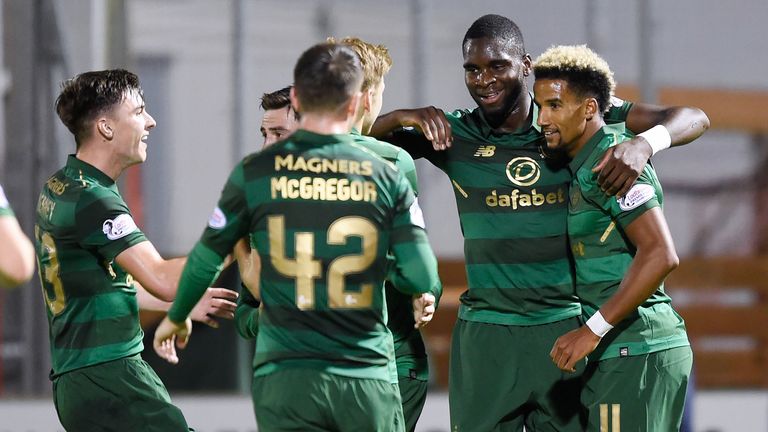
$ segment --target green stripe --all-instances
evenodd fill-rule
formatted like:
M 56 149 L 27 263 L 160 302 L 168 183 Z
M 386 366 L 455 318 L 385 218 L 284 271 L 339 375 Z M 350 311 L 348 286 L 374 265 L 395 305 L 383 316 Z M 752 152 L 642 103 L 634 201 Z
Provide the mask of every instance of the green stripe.
M 460 213 L 460 219 L 465 239 L 522 238 L 534 239 L 564 235 L 566 231 L 566 213 L 560 208 L 549 211 L 543 211 L 507 214 L 481 213 Z
M 576 263 L 577 285 L 587 285 L 600 282 L 612 282 L 617 285 L 622 279 L 633 259 L 631 255 L 625 253 L 601 257 L 589 258 L 577 258 Z
M 131 343 L 141 332 L 138 319 L 138 311 L 125 315 L 118 315 L 99 320 L 95 319 L 81 322 L 73 322 L 73 316 L 77 316 L 79 320 L 89 319 L 72 313 L 63 314 L 53 319 L 51 330 L 53 337 L 53 345 L 56 349 L 77 350 L 97 347 L 101 345 L 109 345 L 123 343 Z
M 518 238 L 496 239 L 471 239 L 465 240 L 465 249 L 472 252 L 466 255 L 466 263 L 471 264 L 493 264 L 502 259 L 508 264 L 523 263 L 536 263 L 552 261 L 562 259 L 567 248 L 567 238 L 564 234 L 560 236 L 539 238 L 535 240 Z
M 137 354 L 143 351 L 144 347 L 142 342 L 143 336 L 143 332 L 128 343 L 122 343 L 111 345 L 105 345 L 89 349 L 78 349 L 74 350 L 64 349 L 52 348 L 51 352 L 52 358 L 58 360 L 53 366 L 53 376 L 54 378 L 72 370 L 126 357 Z
M 570 269 L 567 259 L 546 262 L 518 264 L 470 264 L 466 265 L 469 287 L 473 289 L 532 289 L 543 287 L 563 286 L 572 284 Z

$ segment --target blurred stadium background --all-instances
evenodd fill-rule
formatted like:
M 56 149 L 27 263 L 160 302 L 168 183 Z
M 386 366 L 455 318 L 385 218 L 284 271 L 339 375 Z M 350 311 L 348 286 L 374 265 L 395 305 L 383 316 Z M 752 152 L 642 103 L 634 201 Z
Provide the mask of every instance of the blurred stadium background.
M 432 104 L 449 110 L 474 106 L 463 85 L 460 45 L 465 29 L 482 13 L 500 13 L 519 23 L 533 57 L 554 43 L 587 43 L 609 60 L 619 84 L 618 95 L 631 100 L 701 107 L 708 113 L 713 127 L 704 137 L 686 147 L 663 152 L 654 161 L 665 189 L 665 211 L 683 263 L 667 283 L 676 306 L 686 319 L 696 355 L 697 389 L 693 403 L 695 432 L 768 431 L 768 111 L 768 56 L 765 49 L 768 3 L 764 0 L 553 0 L 549 1 L 367 0 L 0 0 L 0 94 L 0 179 L 23 227 L 31 234 L 39 187 L 75 148 L 72 138 L 56 117 L 52 106 L 62 80 L 85 70 L 126 67 L 140 74 L 149 111 L 159 123 L 149 138 L 149 162 L 131 169 L 120 186 L 140 225 L 164 256 L 185 255 L 199 235 L 233 163 L 261 146 L 259 97 L 290 83 L 294 61 L 306 47 L 329 36 L 355 36 L 388 46 L 395 63 L 386 80 L 384 110 Z M 194 427 L 203 432 L 255 430 L 249 397 L 251 346 L 237 338 L 231 325 L 215 331 L 198 327 L 179 367 L 164 366 L 148 350 L 144 356 L 155 366 Z M 0 293 L 0 432 L 60 430 L 50 397 L 47 326 L 39 284 L 35 281 L 20 289 Z M 436 322 L 427 328 L 434 383 L 418 431 L 448 431 L 446 386 L 448 346 L 459 292 L 463 291 L 462 244 L 450 183 L 427 163 L 419 164 L 421 200 L 447 289 Z M 157 316 L 142 317 L 151 337 Z

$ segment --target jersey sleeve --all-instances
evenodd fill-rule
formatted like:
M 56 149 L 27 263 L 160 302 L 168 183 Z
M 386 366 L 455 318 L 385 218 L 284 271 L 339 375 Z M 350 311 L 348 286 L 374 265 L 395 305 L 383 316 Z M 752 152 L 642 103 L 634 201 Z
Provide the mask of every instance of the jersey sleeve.
M 413 158 L 405 151 L 399 151 L 395 163 L 396 167 L 402 172 L 412 189 L 415 195 L 418 196 L 418 187 L 417 172 Z
M 591 176 L 591 183 L 588 188 L 582 188 L 583 191 L 589 191 L 584 194 L 589 200 L 598 205 L 623 227 L 627 226 L 638 217 L 647 211 L 655 207 L 660 207 L 660 201 L 658 184 L 655 180 L 655 175 L 651 166 L 646 166 L 640 176 L 632 187 L 624 197 L 620 198 L 606 195 L 599 187 L 596 180 L 597 174 Z
M 249 225 L 247 221 L 247 202 L 244 192 L 244 181 L 243 166 L 241 162 L 232 172 L 223 190 L 217 206 L 214 210 L 200 239 L 193 248 L 189 255 L 181 276 L 177 296 L 168 313 L 169 318 L 176 323 L 184 320 L 210 284 L 217 278 L 221 270 L 224 259 L 232 250 L 237 241 L 248 234 Z
M 259 307 L 260 303 L 244 285 L 237 302 L 234 320 L 238 332 L 244 339 L 255 339 L 258 334 L 258 325 Z
M 0 186 L 0 217 L 7 216 L 15 216 L 11 208 L 3 189 L 1 184 Z
M 110 190 L 85 188 L 76 208 L 76 233 L 79 244 L 85 249 L 95 251 L 108 261 L 112 261 L 118 255 L 130 247 L 147 240 L 146 237 L 136 224 L 126 204 L 118 194 Z
M 428 292 L 432 292 L 440 283 L 437 272 L 437 260 L 429 244 L 425 229 L 424 219 L 417 200 L 407 183 L 403 174 L 399 172 L 398 178 L 395 211 L 389 249 L 392 253 L 395 260 L 389 278 L 397 289 L 408 294 L 416 294 Z
M 613 96 L 610 101 L 609 111 L 604 115 L 604 120 L 608 123 L 616 123 L 625 122 L 630 111 L 633 105 L 632 102 L 625 101 L 615 96 Z

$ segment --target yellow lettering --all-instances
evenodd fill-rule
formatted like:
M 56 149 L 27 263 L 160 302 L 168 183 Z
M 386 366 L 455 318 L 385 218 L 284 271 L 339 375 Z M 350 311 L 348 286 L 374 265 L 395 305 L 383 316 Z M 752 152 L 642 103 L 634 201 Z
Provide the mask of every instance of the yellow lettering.
M 338 180 L 338 189 L 337 193 L 339 201 L 345 201 L 349 200 L 350 196 L 349 180 L 343 178 Z
M 349 160 L 339 160 L 339 171 L 337 172 L 345 174 L 349 173 Z
M 287 197 L 291 199 L 295 199 L 299 197 L 299 181 L 295 179 L 291 179 L 287 181 Z
M 366 190 L 365 201 L 370 202 L 376 201 L 377 197 L 377 190 L 376 185 L 374 182 L 370 182 L 366 181 L 367 182 L 364 182 L 366 186 Z
M 510 200 L 510 196 L 506 195 L 503 195 L 499 196 L 499 201 L 498 205 L 501 207 L 509 207 L 511 204 Z
M 307 200 L 312 199 L 312 177 L 302 177 L 300 180 L 300 198 Z
M 533 205 L 538 206 L 540 206 L 544 204 L 545 200 L 545 198 L 543 194 L 538 194 L 534 188 L 531 192 L 532 194 Z
M 291 170 L 298 171 L 296 170 L 307 171 L 307 165 L 305 160 L 303 157 L 299 156 L 295 161 L 295 162 Z
M 271 195 L 272 199 L 277 199 L 280 192 L 280 198 L 285 198 L 286 180 L 288 179 L 284 176 L 279 178 L 271 177 Z
M 53 193 L 57 195 L 61 195 L 66 189 L 67 185 L 54 177 L 52 177 L 46 183 L 49 190 Z
M 372 163 L 371 161 L 363 161 L 361 164 L 361 174 L 365 176 L 371 176 L 373 172 Z
M 547 204 L 555 204 L 557 201 L 557 194 L 553 192 L 551 192 L 546 195 L 546 200 Z
M 329 178 L 331 179 L 326 180 L 327 187 L 328 189 L 327 196 L 327 200 L 331 201 L 335 201 L 338 199 L 337 197 L 338 179 L 334 178 Z
M 490 195 L 486 196 L 486 205 L 490 207 L 496 207 L 498 204 L 498 199 L 496 190 L 492 190 Z
M 360 163 L 357 161 L 349 161 L 349 164 L 350 174 L 359 175 L 360 173 Z
M 522 194 L 521 196 L 520 194 L 519 204 L 521 207 L 524 206 L 530 206 L 531 204 L 531 196 L 526 194 Z
M 335 160 L 323 159 L 323 168 L 322 172 L 328 172 L 337 173 L 338 171 L 338 160 Z
M 316 158 L 312 158 L 307 161 L 307 166 L 309 171 L 314 173 L 318 173 L 322 172 L 322 159 Z
M 275 162 L 275 168 L 274 166 L 275 171 L 280 171 L 284 167 L 289 170 L 292 170 L 293 162 L 293 155 L 288 154 L 285 158 L 279 155 L 276 155 L 274 160 Z

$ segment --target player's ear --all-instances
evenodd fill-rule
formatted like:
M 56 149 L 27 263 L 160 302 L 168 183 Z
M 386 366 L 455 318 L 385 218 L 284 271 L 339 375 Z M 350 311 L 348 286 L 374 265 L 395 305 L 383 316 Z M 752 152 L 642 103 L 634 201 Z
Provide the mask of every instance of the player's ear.
M 112 140 L 114 133 L 111 125 L 109 120 L 105 117 L 101 117 L 96 120 L 96 128 L 98 132 L 104 139 L 108 140 Z
M 290 91 L 290 95 L 291 107 L 295 112 L 301 112 L 300 107 L 300 103 L 296 95 L 295 91 L 295 87 L 291 87 Z
M 599 110 L 599 106 L 595 98 L 587 98 L 585 105 L 585 118 L 589 121 L 597 114 Z
M 364 91 L 362 95 L 363 97 L 363 105 L 366 112 L 370 111 L 371 110 L 373 106 L 374 92 L 374 88 L 369 88 L 368 90 Z
M 351 96 L 348 103 L 346 111 L 347 111 L 347 117 L 351 119 L 355 118 L 357 113 L 361 106 L 361 104 L 364 104 L 364 93 L 368 92 L 357 92 Z

